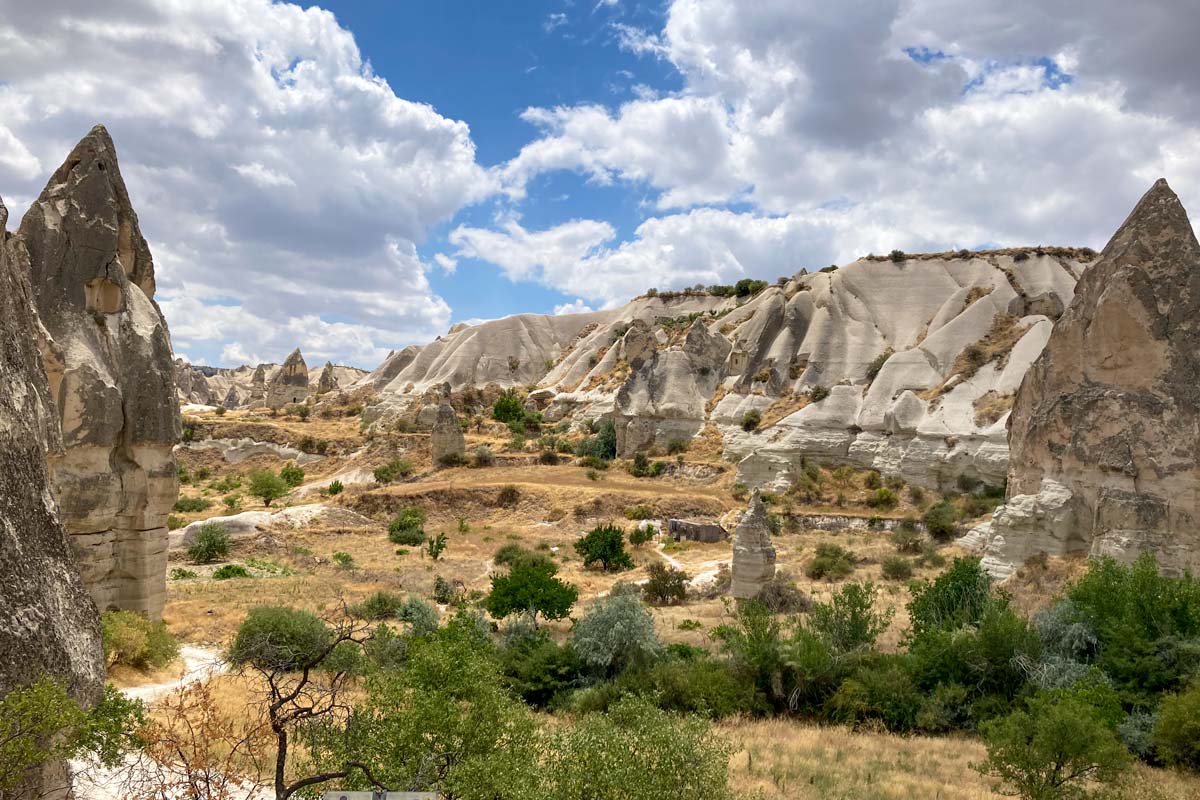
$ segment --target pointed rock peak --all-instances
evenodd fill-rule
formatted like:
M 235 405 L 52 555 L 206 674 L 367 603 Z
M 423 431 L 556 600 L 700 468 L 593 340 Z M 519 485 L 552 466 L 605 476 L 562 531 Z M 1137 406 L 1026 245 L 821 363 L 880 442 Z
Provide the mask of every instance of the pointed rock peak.
M 1103 255 L 1107 257 L 1125 250 L 1138 241 L 1156 245 L 1156 249 L 1160 251 L 1167 240 L 1176 239 L 1182 243 L 1188 243 L 1193 248 L 1197 247 L 1194 233 L 1186 211 L 1178 197 L 1165 180 L 1160 177 L 1142 197 L 1106 246 Z
M 297 348 L 291 352 L 284 363 L 285 367 L 292 365 L 300 364 L 304 363 L 300 348 Z
M 757 522 L 761 519 L 765 524 L 767 517 L 766 507 L 761 498 L 760 491 L 756 488 L 752 494 L 746 511 L 743 516 L 742 520 L 742 524 Z
M 328 370 L 332 370 L 333 366 L 331 361 L 327 361 L 324 366 L 324 369 Z

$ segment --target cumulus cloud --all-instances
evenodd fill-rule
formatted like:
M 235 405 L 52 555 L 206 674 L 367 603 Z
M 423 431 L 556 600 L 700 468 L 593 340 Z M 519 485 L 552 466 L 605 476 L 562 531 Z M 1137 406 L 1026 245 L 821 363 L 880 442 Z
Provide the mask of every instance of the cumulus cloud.
M 278 359 L 298 344 L 314 357 L 372 365 L 396 345 L 427 339 L 446 328 L 451 309 L 432 292 L 415 248 L 430 227 L 494 191 L 494 179 L 477 162 L 467 125 L 444 117 L 429 106 L 399 98 L 363 59 L 352 36 L 327 11 L 265 0 L 228 0 L 166 4 L 152 0 L 117 0 L 111 3 L 5 4 L 0 20 L 0 59 L 6 67 L 0 89 L 0 184 L 10 196 L 32 198 L 75 141 L 96 122 L 105 122 L 115 139 L 125 177 L 158 266 L 161 303 L 179 349 L 220 353 L 223 361 L 246 357 Z
M 588 313 L 596 310 L 587 305 L 583 300 L 577 299 L 575 301 L 556 305 L 553 310 L 554 315 L 564 315 L 571 314 Z
M 1054 243 L 1100 246 L 1155 177 L 1165 174 L 1185 199 L 1200 191 L 1196 84 L 1200 19 L 1183 0 L 1136 5 L 1100 0 L 1084 16 L 1066 1 L 867 0 L 849 5 L 779 0 L 737 5 L 723 0 L 672 0 L 661 31 L 614 25 L 619 46 L 646 58 L 668 61 L 684 79 L 679 92 L 643 96 L 612 108 L 593 104 L 527 109 L 522 115 L 540 134 L 500 171 L 509 196 L 519 201 L 532 177 L 552 170 L 574 170 L 603 185 L 624 182 L 652 193 L 660 217 L 646 221 L 628 242 L 605 246 L 563 268 L 540 270 L 536 278 L 567 293 L 607 303 L 657 284 L 661 289 L 749 273 L 762 278 L 896 247 L 911 251 L 1003 244 Z M 472 232 L 476 252 L 497 251 L 509 264 L 554 261 L 525 252 L 531 242 L 554 238 L 551 231 L 499 231 L 497 240 Z M 697 205 L 739 210 L 738 214 L 698 212 Z

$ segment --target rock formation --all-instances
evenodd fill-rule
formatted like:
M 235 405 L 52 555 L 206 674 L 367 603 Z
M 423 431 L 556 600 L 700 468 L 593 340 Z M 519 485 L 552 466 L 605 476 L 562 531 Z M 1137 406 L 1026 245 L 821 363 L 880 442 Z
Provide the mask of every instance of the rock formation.
M 776 552 L 771 540 L 770 527 L 766 509 L 758 492 L 754 491 L 747 510 L 742 516 L 734 535 L 730 594 L 736 599 L 752 599 L 758 596 L 762 588 L 775 576 Z
M 217 396 L 209 385 L 206 375 L 201 370 L 182 360 L 177 358 L 174 362 L 176 387 L 180 403 L 204 405 L 216 405 L 218 400 Z
M 335 391 L 339 388 L 339 383 L 335 373 L 333 364 L 327 361 L 321 372 L 315 392 L 319 395 Z
M 271 408 L 279 408 L 285 405 L 304 402 L 307 398 L 309 390 L 309 372 L 298 347 L 287 358 L 282 366 L 267 382 L 265 397 L 266 405 Z
M 994 573 L 1004 574 L 1035 552 L 1110 555 L 1127 562 L 1143 552 L 1153 553 L 1162 569 L 1173 572 L 1200 568 L 1200 248 L 1181 202 L 1162 179 L 1145 194 L 1103 251 L 1100 261 L 1082 276 L 1073 299 L 1019 388 L 1011 417 L 1008 503 L 969 537 Z
M 455 411 L 450 404 L 444 402 L 437 407 L 437 414 L 431 430 L 431 441 L 432 461 L 435 466 L 447 464 L 465 457 L 465 439 Z
M 276 364 L 244 365 L 232 368 L 218 368 L 192 365 L 176 358 L 176 379 L 178 396 L 181 403 L 193 403 L 209 405 L 219 404 L 231 409 L 263 403 L 269 381 L 281 371 L 282 367 Z M 321 393 L 322 379 L 328 387 L 331 375 L 336 390 L 348 387 L 368 375 L 367 371 L 351 367 L 327 364 L 324 370 L 309 372 L 309 394 Z
M 59 418 L 64 448 L 48 455 L 51 483 L 85 583 L 100 609 L 127 608 L 158 618 L 165 600 L 166 519 L 178 495 L 177 470 L 171 447 L 181 438 L 170 339 L 165 322 L 154 300 L 154 266 L 120 173 L 112 140 L 99 125 L 80 141 L 26 214 L 11 244 L 16 267 L 28 274 L 36 312 L 48 335 L 41 339 L 42 362 Z
M 47 676 L 62 682 L 76 701 L 89 706 L 100 698 L 104 676 L 98 614 L 74 564 L 65 531 L 55 513 L 45 453 L 61 453 L 60 424 L 36 345 L 46 337 L 32 310 L 32 295 L 24 265 L 14 264 L 4 226 L 8 213 L 0 200 L 0 601 L 0 696 Z M 52 790 L 66 785 L 64 764 L 47 764 L 32 772 L 13 797 L 58 797 Z
M 802 456 L 824 463 L 869 467 L 925 487 L 952 488 L 961 475 L 1000 486 L 1008 469 L 1006 419 L 1014 393 L 1073 294 L 1075 282 L 1094 259 L 1095 252 L 1068 248 L 1019 248 L 1006 250 L 910 255 L 899 261 L 869 256 L 832 271 L 803 272 L 745 298 L 701 289 L 647 295 L 617 309 L 551 317 L 524 315 L 454 329 L 434 342 L 395 353 L 357 386 L 379 389 L 380 399 L 363 414 L 367 423 L 417 417 L 427 390 L 447 382 L 458 399 L 494 387 L 532 387 L 528 398 L 549 422 L 570 421 L 577 431 L 602 416 L 615 419 L 622 456 L 692 438 L 706 430 L 721 437 L 725 458 L 738 463 L 738 479 L 750 486 L 783 490 Z M 744 431 L 741 420 L 754 411 L 764 420 L 757 428 Z
M 728 539 L 729 534 L 720 524 L 712 522 L 700 522 L 678 519 L 667 519 L 667 531 L 674 541 L 693 541 L 707 543 L 719 542 Z

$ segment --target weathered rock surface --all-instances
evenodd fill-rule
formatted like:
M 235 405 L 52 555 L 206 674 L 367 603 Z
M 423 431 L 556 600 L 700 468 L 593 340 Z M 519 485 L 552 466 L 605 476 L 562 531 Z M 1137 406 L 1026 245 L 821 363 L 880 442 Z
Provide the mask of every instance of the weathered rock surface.
M 450 404 L 444 402 L 437 407 L 437 414 L 431 430 L 431 445 L 432 461 L 435 466 L 446 464 L 462 459 L 465 455 L 465 440 L 460 423 L 453 408 Z
M 1154 553 L 1162 569 L 1173 572 L 1200 568 L 1200 248 L 1181 202 L 1162 179 L 1146 193 L 1107 245 L 1099 262 L 1085 273 L 1070 304 L 1019 388 L 1011 417 L 1009 487 L 1009 507 L 999 510 L 980 540 L 996 572 L 1010 568 L 1034 552 L 1103 554 L 1129 561 L 1144 552 Z M 1047 504 L 1047 487 L 1054 488 L 1054 504 Z
M 177 471 L 172 449 L 180 434 L 170 339 L 165 322 L 153 298 L 155 284 L 153 263 L 119 170 L 113 144 L 103 127 L 98 126 L 80 141 L 25 215 L 12 243 L 15 266 L 28 274 L 37 314 L 48 335 L 41 339 L 42 362 L 61 425 L 63 449 L 49 454 L 51 483 L 85 583 L 100 609 L 127 608 L 158 618 L 165 600 L 166 518 L 178 495 Z
M 334 365 L 327 361 L 320 374 L 316 388 L 316 394 L 320 395 L 335 391 L 339 388 L 339 383 L 335 371 Z
M 264 400 L 269 408 L 279 408 L 285 405 L 305 402 L 309 392 L 309 371 L 298 347 L 288 357 L 280 369 L 267 381 Z
M 89 706 L 100 698 L 104 674 L 98 612 L 81 579 L 70 550 L 67 535 L 58 518 L 50 485 L 46 453 L 59 453 L 62 447 L 58 415 L 54 407 L 36 343 L 46 338 L 33 311 L 31 290 L 23 264 L 14 264 L 10 258 L 11 243 L 4 227 L 8 212 L 0 200 L 0 602 L 0 696 L 47 676 L 62 682 L 75 700 Z M 60 797 L 52 790 L 65 785 L 65 764 L 47 764 L 30 773 L 14 797 Z
M 317 503 L 293 506 L 275 511 L 250 511 L 193 522 L 185 527 L 170 533 L 170 549 L 188 548 L 193 543 L 205 524 L 212 523 L 221 525 L 232 540 L 241 540 L 251 538 L 266 532 L 307 528 L 318 525 L 355 529 L 376 526 L 375 521 L 349 509 Z
M 1009 468 L 1005 421 L 1013 395 L 1073 294 L 1075 282 L 1096 254 L 1067 248 L 1028 248 L 909 256 L 899 263 L 869 256 L 830 272 L 802 273 L 745 299 L 696 290 L 642 297 L 619 309 L 554 317 L 524 315 L 456 329 L 435 342 L 395 353 L 359 385 L 378 388 L 381 399 L 363 415 L 368 422 L 417 418 L 427 389 L 447 382 L 457 400 L 490 387 L 533 386 L 528 400 L 551 422 L 570 420 L 578 429 L 601 416 L 615 419 L 621 455 L 694 438 L 706 429 L 721 434 L 725 458 L 739 463 L 739 479 L 752 487 L 783 488 L 802 455 L 824 463 L 870 467 L 920 485 L 948 489 L 963 475 L 1001 485 Z M 740 421 L 751 410 L 765 419 L 755 431 L 744 431 Z M 831 391 L 823 401 L 808 402 L 815 387 Z
M 265 399 L 267 383 L 281 370 L 282 365 L 273 364 L 245 365 L 234 368 L 218 368 L 192 364 L 176 359 L 176 379 L 178 396 L 181 403 L 192 403 L 204 405 L 221 405 L 231 409 L 245 407 Z M 309 394 L 321 394 L 322 379 L 328 386 L 327 371 L 332 374 L 335 390 L 348 387 L 368 375 L 368 371 L 342 365 L 334 365 L 309 373 Z
M 752 496 L 747 510 L 742 516 L 734 535 L 730 595 L 738 599 L 752 599 L 758 596 L 762 589 L 775 576 L 776 552 L 771 540 L 770 527 L 766 509 L 757 491 Z
M 667 519 L 667 530 L 670 536 L 677 542 L 682 540 L 709 543 L 719 542 L 728 539 L 729 533 L 719 524 L 711 522 L 700 522 L 678 519 Z
M 322 456 L 304 452 L 298 449 L 272 442 L 262 442 L 247 438 L 234 439 L 214 438 L 179 445 L 179 447 L 195 451 L 208 450 L 215 450 L 229 463 L 236 464 L 251 458 L 265 455 L 295 462 L 301 466 L 322 460 Z

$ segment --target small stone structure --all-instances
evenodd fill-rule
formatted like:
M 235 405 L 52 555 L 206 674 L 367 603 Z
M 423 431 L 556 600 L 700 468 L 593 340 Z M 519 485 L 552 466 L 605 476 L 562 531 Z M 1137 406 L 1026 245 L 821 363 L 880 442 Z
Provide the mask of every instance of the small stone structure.
M 455 411 L 449 403 L 444 402 L 438 406 L 436 415 L 431 432 L 431 447 L 433 463 L 435 468 L 465 457 L 465 439 Z
M 771 535 L 767 512 L 758 491 L 754 491 L 747 510 L 741 517 L 733 539 L 730 595 L 738 599 L 752 599 L 758 596 L 763 587 L 775 576 L 776 552 L 771 540 Z
M 724 541 L 730 537 L 728 533 L 720 524 L 709 522 L 700 522 L 678 519 L 668 519 L 667 524 L 667 530 L 673 540 L 677 542 L 682 540 L 709 543 Z

